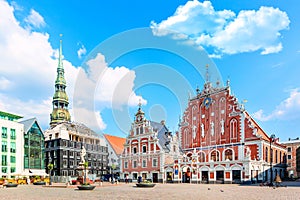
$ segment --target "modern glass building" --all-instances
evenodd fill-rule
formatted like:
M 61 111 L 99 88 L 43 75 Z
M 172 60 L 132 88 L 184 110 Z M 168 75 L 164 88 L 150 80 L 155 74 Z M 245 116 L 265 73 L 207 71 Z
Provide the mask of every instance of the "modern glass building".
M 24 168 L 25 172 L 28 172 L 28 174 L 42 175 L 46 175 L 45 172 L 44 157 L 45 153 L 44 148 L 44 137 L 43 132 L 38 123 L 36 118 L 32 118 L 24 121 L 19 122 L 23 124 L 24 124 Z

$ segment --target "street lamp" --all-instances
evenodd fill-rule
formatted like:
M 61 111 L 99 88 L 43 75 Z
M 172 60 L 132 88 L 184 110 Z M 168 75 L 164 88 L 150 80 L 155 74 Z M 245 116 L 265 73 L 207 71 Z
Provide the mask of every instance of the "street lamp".
M 270 137 L 270 171 L 271 169 L 270 174 L 270 186 L 273 186 L 273 174 L 272 163 L 273 157 L 272 153 L 273 155 L 272 146 L 271 148 L 272 142 L 273 142 L 275 138 L 275 134 L 272 134 Z

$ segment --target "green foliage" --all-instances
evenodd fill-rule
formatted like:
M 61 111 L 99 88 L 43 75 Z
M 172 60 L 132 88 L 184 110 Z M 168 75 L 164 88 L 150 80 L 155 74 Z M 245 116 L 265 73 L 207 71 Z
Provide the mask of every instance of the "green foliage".
M 88 166 L 88 162 L 86 162 L 88 161 L 84 162 L 84 164 L 83 164 L 86 169 Z
M 116 169 L 116 165 L 114 164 L 112 164 L 111 167 L 114 171 Z
M 51 171 L 52 169 L 53 171 L 54 165 L 52 163 L 49 163 L 47 167 L 49 168 L 47 169 Z

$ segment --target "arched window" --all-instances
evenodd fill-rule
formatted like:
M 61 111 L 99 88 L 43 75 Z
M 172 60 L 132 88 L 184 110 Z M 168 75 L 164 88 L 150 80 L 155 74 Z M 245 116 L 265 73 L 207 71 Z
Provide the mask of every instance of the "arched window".
M 146 153 L 147 150 L 146 145 L 143 145 L 142 150 L 143 153 Z
M 187 156 L 187 158 L 189 161 L 192 160 L 192 153 L 188 153 Z
M 265 161 L 268 162 L 268 148 L 266 146 L 265 151 Z
M 200 152 L 198 155 L 198 161 L 201 162 L 205 162 L 205 156 L 204 152 Z
M 230 137 L 232 138 L 236 138 L 237 136 L 238 131 L 237 130 L 237 121 L 235 118 L 231 120 L 230 123 Z
M 225 152 L 225 160 L 233 160 L 233 151 L 230 149 L 226 149 Z
M 213 161 L 219 161 L 219 152 L 215 150 L 214 149 L 211 153 L 211 156 L 210 160 Z
M 273 149 L 271 148 L 270 153 L 270 157 L 272 163 L 273 161 Z
M 139 128 L 137 126 L 136 131 L 136 135 L 139 135 Z
M 185 129 L 184 131 L 184 135 L 185 147 L 188 147 L 188 141 L 189 143 L 188 138 L 188 129 Z
M 280 159 L 279 157 L 280 161 L 280 165 L 282 162 L 282 152 L 280 150 Z
M 136 154 L 137 152 L 137 148 L 135 147 L 133 147 L 133 154 Z

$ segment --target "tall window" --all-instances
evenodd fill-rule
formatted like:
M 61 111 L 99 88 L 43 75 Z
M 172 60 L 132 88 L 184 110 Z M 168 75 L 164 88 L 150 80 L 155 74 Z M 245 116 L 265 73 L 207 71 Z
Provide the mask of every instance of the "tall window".
M 143 168 L 147 167 L 147 163 L 146 160 L 142 160 L 142 166 Z
M 136 154 L 137 152 L 137 148 L 135 147 L 133 147 L 133 154 Z
M 152 165 L 153 167 L 157 167 L 158 165 L 157 160 L 158 159 L 154 158 L 152 160 Z
M 273 149 L 271 148 L 270 153 L 270 157 L 272 163 L 273 161 Z
M 230 137 L 232 138 L 236 138 L 237 136 L 237 131 L 238 133 L 237 128 L 237 120 L 236 119 L 232 119 L 230 122 Z
M 185 147 L 188 147 L 188 141 L 189 143 L 188 139 L 189 137 L 188 134 L 188 129 L 185 129 L 184 131 L 184 135 Z
M 7 152 L 7 141 L 2 141 L 2 152 Z
M 143 127 L 140 127 L 140 134 L 143 134 Z
M 139 135 L 139 128 L 137 126 L 136 131 L 136 135 Z
M 268 162 L 268 148 L 266 146 L 265 151 L 265 161 Z
M 276 149 L 275 154 L 275 163 L 278 163 L 278 153 Z
M 10 152 L 12 153 L 16 153 L 16 143 L 15 142 L 11 142 L 10 145 Z
M 146 145 L 143 145 L 142 149 L 143 153 L 146 153 L 147 150 Z
M 16 157 L 14 156 L 10 156 L 10 162 L 12 163 L 16 163 Z
M 6 155 L 2 155 L 2 166 L 6 166 L 7 164 L 7 156 Z
M 124 168 L 128 168 L 128 162 L 126 160 L 124 163 Z
M 17 139 L 16 138 L 16 130 L 14 129 L 10 129 L 11 134 L 10 132 L 10 138 L 13 140 Z
M 282 162 L 282 152 L 280 150 L 280 165 Z
M 133 167 L 132 165 L 133 168 L 137 168 L 137 161 L 135 159 L 133 162 Z
M 2 127 L 2 138 L 7 138 L 7 128 L 6 127 Z

